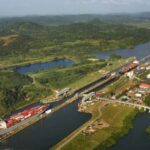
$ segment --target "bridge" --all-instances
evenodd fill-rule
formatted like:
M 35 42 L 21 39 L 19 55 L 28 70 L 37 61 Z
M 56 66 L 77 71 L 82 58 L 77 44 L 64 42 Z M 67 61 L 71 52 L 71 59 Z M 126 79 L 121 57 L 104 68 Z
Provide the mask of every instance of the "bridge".
M 148 110 L 150 114 L 150 107 L 148 106 L 137 104 L 132 103 L 128 102 L 126 102 L 118 100 L 115 99 L 115 100 L 104 98 L 98 98 L 101 100 L 106 101 L 112 103 L 116 103 L 126 105 L 131 106 L 135 108 L 137 108 L 141 110 L 141 109 L 145 109 L 143 110 L 146 111 Z

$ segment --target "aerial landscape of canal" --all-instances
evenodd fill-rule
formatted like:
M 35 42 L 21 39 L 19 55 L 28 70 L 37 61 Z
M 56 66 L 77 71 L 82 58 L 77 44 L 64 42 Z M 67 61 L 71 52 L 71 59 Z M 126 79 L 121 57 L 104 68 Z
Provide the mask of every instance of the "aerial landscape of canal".
M 121 49 L 110 51 L 105 52 L 101 52 L 97 54 L 95 54 L 98 59 L 105 59 L 109 58 L 112 54 L 115 54 L 120 56 L 124 58 L 132 57 L 134 56 L 138 58 L 138 59 L 142 58 L 150 53 L 150 43 L 147 43 L 143 44 L 136 46 L 132 49 Z M 25 66 L 19 67 L 16 68 L 18 69 L 14 69 L 19 73 L 24 74 L 29 74 L 27 73 L 34 72 L 44 70 L 51 68 L 62 67 L 67 67 L 73 65 L 74 63 L 73 61 L 65 59 L 61 60 L 58 60 L 42 63 L 33 64 Z M 142 48 L 142 52 L 141 50 Z
M 51 147 L 53 146 L 69 134 L 73 131 L 79 127 L 91 118 L 91 115 L 89 114 L 79 113 L 77 110 L 77 105 L 78 101 L 75 102 L 63 108 L 57 112 L 49 116 L 24 130 L 20 132 L 6 141 L 4 142 L 0 145 L 0 149 L 7 149 L 18 150 L 25 149 L 30 150 L 34 149 L 39 150 L 46 150 Z
M 15 135 L 2 143 L 0 147 L 4 149 L 13 149 L 17 150 L 24 149 L 41 149 L 45 150 L 53 146 L 76 129 L 78 128 L 92 117 L 91 116 L 90 114 L 80 113 L 77 111 L 77 107 L 78 101 L 75 102 L 66 106 L 60 110 L 31 126 Z M 150 126 L 149 114 L 147 113 L 142 113 L 144 114 L 139 114 L 136 118 L 133 123 L 133 129 L 130 129 L 129 134 L 122 138 L 117 145 L 109 149 L 112 150 L 117 150 L 131 148 L 140 148 L 144 144 L 145 146 L 150 148 L 150 146 L 148 136 L 145 131 L 148 126 L 149 124 Z M 143 49 L 143 53 L 147 52 L 147 49 L 150 48 L 150 47 L 146 47 L 145 52 Z M 52 105 L 56 106 L 61 102 L 55 103 Z M 30 71 L 32 70 L 26 68 L 26 72 Z M 140 56 L 137 52 L 135 56 Z M 44 142 L 40 142 L 42 138 Z M 39 69 L 42 69 L 41 64 Z M 95 90 L 99 90 L 102 88 L 99 88 Z M 132 140 L 130 140 L 130 139 L 132 136 Z M 145 43 L 143 46 L 145 47 Z M 21 73 L 25 73 L 25 72 L 21 72 Z M 38 69 L 38 67 L 35 68 Z M 142 141 L 140 140 L 143 139 Z M 18 143 L 19 140 L 19 145 Z M 137 143 L 138 140 L 138 145 Z M 128 143 L 130 144 L 125 144 Z
M 68 0 L 57 0 L 53 1 L 31 0 L 22 1 L 16 0 L 9 1 L 0 0 L 0 150 L 150 150 L 150 10 L 150 3 L 146 0 L 139 1 L 135 0 L 110 1 L 82 0 L 78 1 Z

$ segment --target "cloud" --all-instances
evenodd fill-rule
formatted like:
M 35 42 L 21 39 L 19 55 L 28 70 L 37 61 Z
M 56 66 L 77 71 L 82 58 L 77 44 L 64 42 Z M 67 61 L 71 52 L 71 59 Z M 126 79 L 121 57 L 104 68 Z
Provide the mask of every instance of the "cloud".
M 148 0 L 76 0 L 78 3 L 89 4 L 89 3 L 94 4 L 107 4 L 111 5 L 109 4 L 120 5 L 125 5 L 136 4 L 134 5 L 139 4 L 150 4 L 150 1 Z M 71 0 L 68 1 L 73 2 Z
M 68 14 L 95 13 L 105 13 L 124 12 L 133 12 L 150 11 L 150 0 L 0 0 L 0 14 L 1 16 L 20 15 L 27 15 L 38 14 L 36 15 L 43 14 L 41 15 L 48 14 Z

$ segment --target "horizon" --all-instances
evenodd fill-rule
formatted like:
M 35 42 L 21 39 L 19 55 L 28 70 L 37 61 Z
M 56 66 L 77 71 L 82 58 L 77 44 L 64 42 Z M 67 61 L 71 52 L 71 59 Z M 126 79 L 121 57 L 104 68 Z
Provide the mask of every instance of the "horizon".
M 87 15 L 96 16 L 94 15 L 103 16 L 108 16 L 115 15 L 113 16 L 117 15 L 115 16 L 119 15 L 117 16 L 122 15 L 135 15 L 142 14 L 146 14 L 150 13 L 150 11 L 144 11 L 146 12 L 142 11 L 144 12 L 128 12 L 130 13 L 125 12 L 121 12 L 107 13 L 88 13 L 74 14 L 33 14 L 18 16 L 20 15 L 16 16 L 18 15 L 12 16 L 0 16 L 0 19 L 11 18 L 17 18 L 32 17 L 57 17 L 72 16 L 89 16 Z
M 73 15 L 96 14 L 100 14 L 104 15 L 111 14 L 126 14 L 135 13 L 150 12 L 150 1 L 144 0 L 75 0 L 77 1 L 69 0 L 60 0 L 62 1 L 56 0 L 29 0 L 23 1 L 25 0 L 10 0 L 12 1 L 6 0 L 0 0 L 0 17 L 14 17 L 35 16 L 56 16 L 69 15 Z

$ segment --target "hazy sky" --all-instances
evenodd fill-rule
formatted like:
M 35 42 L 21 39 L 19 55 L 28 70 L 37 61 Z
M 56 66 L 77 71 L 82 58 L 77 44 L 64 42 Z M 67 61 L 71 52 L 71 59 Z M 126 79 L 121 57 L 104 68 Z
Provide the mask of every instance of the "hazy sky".
M 85 14 L 98 13 L 96 14 L 103 13 L 107 13 L 126 12 L 135 12 L 150 11 L 150 0 L 0 0 L 0 16 L 13 16 L 32 15 L 41 15 L 68 14 Z

